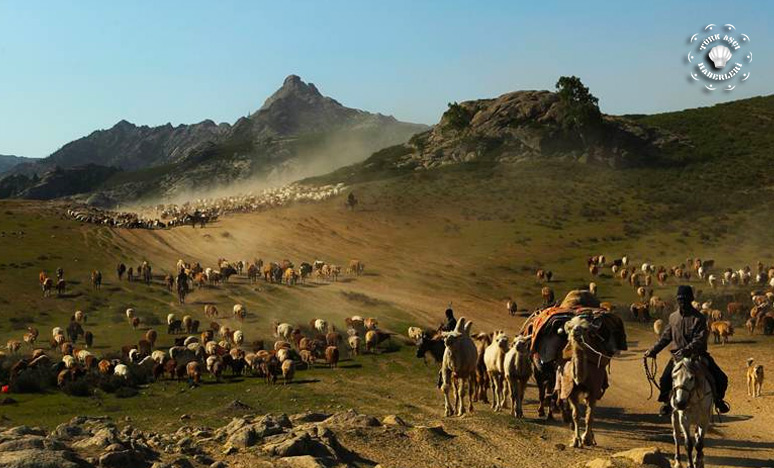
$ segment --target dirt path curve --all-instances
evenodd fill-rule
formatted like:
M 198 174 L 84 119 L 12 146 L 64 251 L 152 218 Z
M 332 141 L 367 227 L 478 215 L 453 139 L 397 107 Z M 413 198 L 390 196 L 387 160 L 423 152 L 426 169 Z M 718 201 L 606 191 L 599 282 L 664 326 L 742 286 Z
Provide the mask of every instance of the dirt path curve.
M 754 399 L 747 396 L 745 376 L 745 361 L 747 357 L 753 356 L 768 369 L 774 368 L 774 341 L 769 337 L 756 336 L 752 339 L 740 340 L 726 346 L 711 346 L 710 351 L 729 376 L 730 382 L 727 400 L 732 404 L 732 412 L 722 418 L 722 422 L 713 424 L 708 437 L 706 452 L 707 467 L 774 467 L 774 392 L 769 388 L 762 398 Z M 601 447 L 623 450 L 637 446 L 655 445 L 672 454 L 671 426 L 667 418 L 660 418 L 657 414 L 659 406 L 655 388 L 653 398 L 649 401 L 649 388 L 645 379 L 641 355 L 654 340 L 653 334 L 643 330 L 629 327 L 630 350 L 612 363 L 611 387 L 601 402 L 598 413 L 597 426 L 600 430 L 596 439 Z M 659 357 L 659 368 L 663 369 L 669 355 L 665 350 Z

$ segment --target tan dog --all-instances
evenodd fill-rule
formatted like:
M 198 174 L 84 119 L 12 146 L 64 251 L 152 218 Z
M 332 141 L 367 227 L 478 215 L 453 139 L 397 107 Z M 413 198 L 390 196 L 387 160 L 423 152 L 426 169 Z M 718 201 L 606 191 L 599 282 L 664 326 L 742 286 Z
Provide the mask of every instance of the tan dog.
M 747 361 L 747 379 L 748 395 L 754 397 L 760 397 L 764 378 L 764 369 L 762 365 L 753 365 L 754 358 L 749 358 Z

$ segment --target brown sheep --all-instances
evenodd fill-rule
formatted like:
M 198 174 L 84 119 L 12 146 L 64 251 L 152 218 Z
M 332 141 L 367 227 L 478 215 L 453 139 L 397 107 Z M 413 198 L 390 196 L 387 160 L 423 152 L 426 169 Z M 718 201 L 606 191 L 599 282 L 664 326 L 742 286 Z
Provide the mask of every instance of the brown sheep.
M 98 370 L 100 374 L 105 375 L 112 375 L 113 371 L 113 366 L 111 362 L 105 359 L 103 359 L 99 361 L 98 366 Z
M 299 354 L 302 362 L 304 362 L 310 369 L 313 368 L 314 362 L 315 362 L 315 358 L 313 354 L 310 350 L 304 349 L 299 352 Z
M 547 305 L 553 303 L 555 299 L 554 295 L 554 291 L 550 287 L 546 286 L 541 289 L 541 295 L 543 300 L 543 304 Z
M 212 304 L 208 304 L 204 306 L 204 313 L 207 318 L 217 318 L 218 316 L 218 310 L 216 306 Z
M 728 315 L 729 317 L 733 317 L 737 315 L 742 314 L 744 310 L 744 306 L 742 303 L 738 302 L 731 302 L 727 304 L 727 309 Z
M 338 366 L 339 356 L 339 351 L 338 347 L 334 346 L 328 346 L 325 352 L 326 362 L 328 363 L 329 367 L 334 368 Z
M 376 330 L 369 330 L 365 336 L 365 344 L 367 352 L 374 352 L 379 344 L 388 339 L 394 334 Z
M 646 322 L 650 320 L 649 310 L 649 306 L 642 302 L 633 302 L 630 307 L 630 311 L 634 319 L 644 321 Z
M 158 337 L 158 333 L 153 329 L 148 329 L 145 335 L 145 339 L 150 343 L 151 348 L 155 347 L 155 343 L 156 343 Z
M 295 363 L 292 359 L 288 359 L 282 362 L 281 367 L 282 375 L 284 380 L 284 384 L 286 385 L 291 382 L 294 376 L 295 370 Z
M 138 317 L 133 317 L 131 323 L 132 327 L 136 330 L 139 326 L 141 322 L 140 318 Z
M 342 343 L 342 339 L 343 339 L 340 333 L 333 331 L 335 332 L 330 332 L 326 334 L 326 343 L 330 348 L 330 346 L 337 347 Z

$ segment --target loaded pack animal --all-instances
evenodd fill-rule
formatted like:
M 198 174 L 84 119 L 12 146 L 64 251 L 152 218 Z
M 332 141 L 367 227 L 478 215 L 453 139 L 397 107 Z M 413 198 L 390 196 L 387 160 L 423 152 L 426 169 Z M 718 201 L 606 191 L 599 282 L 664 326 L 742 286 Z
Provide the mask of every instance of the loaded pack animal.
M 565 324 L 564 330 L 569 342 L 562 353 L 565 360 L 559 368 L 560 372 L 558 379 L 560 400 L 568 402 L 572 413 L 573 432 L 572 446 L 577 448 L 596 445 L 593 430 L 593 418 L 597 401 L 601 399 L 608 386 L 607 366 L 614 355 L 627 349 L 626 338 L 623 323 L 619 317 L 606 312 L 583 311 Z M 585 431 L 582 435 L 580 429 L 580 402 L 582 398 L 586 402 Z

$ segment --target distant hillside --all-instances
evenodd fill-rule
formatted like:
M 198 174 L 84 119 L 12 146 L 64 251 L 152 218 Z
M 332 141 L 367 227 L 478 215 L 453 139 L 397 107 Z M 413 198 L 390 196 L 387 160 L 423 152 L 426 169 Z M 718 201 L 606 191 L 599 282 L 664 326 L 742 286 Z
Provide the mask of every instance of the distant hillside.
M 14 167 L 25 162 L 29 162 L 31 158 L 28 158 L 11 155 L 0 155 L 0 175 L 8 171 Z
M 473 169 L 482 165 L 512 164 L 522 161 L 537 161 L 547 158 L 557 161 L 585 162 L 610 167 L 654 169 L 675 169 L 664 174 L 676 174 L 688 170 L 701 170 L 701 179 L 717 178 L 715 183 L 725 185 L 747 183 L 762 187 L 768 185 L 770 166 L 774 161 L 774 134 L 771 130 L 774 119 L 774 96 L 747 99 L 709 107 L 645 116 L 603 116 L 604 132 L 592 141 L 585 141 L 575 132 L 564 130 L 560 117 L 555 111 L 556 97 L 555 93 L 528 91 L 507 94 L 495 99 L 464 102 L 459 105 L 466 117 L 460 126 L 459 110 L 450 109 L 431 130 L 417 135 L 406 144 L 383 149 L 361 163 L 346 167 L 326 176 L 313 179 L 315 183 L 330 181 L 354 182 L 387 178 L 411 173 L 419 169 L 430 169 L 459 164 L 469 165 Z
M 78 193 L 93 193 L 105 204 L 157 197 L 169 197 L 193 191 L 202 192 L 246 181 L 265 182 L 282 182 L 319 174 L 362 160 L 381 148 L 405 142 L 415 133 L 425 130 L 428 126 L 401 122 L 392 117 L 348 108 L 331 98 L 322 95 L 312 83 L 304 83 L 298 76 L 292 75 L 286 78 L 281 88 L 268 98 L 260 109 L 234 123 L 217 125 L 209 120 L 194 125 L 139 127 L 123 120 L 108 130 L 101 130 L 68 144 L 44 160 L 17 166 L 10 174 L 27 176 L 6 183 L 6 196 L 23 197 L 26 189 L 33 184 L 32 174 L 47 180 L 45 174 L 57 168 L 64 170 L 59 176 L 69 174 L 67 170 L 93 164 L 120 169 L 113 178 L 100 181 Z

